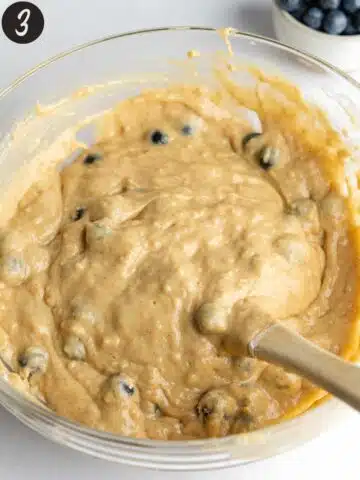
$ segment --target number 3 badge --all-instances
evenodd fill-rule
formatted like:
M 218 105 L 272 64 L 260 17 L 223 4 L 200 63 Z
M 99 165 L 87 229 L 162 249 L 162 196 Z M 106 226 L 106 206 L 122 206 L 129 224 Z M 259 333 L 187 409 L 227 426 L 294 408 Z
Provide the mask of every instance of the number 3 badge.
M 44 17 L 41 11 L 37 6 L 30 2 L 21 1 L 12 4 L 6 9 L 2 17 L 2 28 L 4 33 L 10 40 L 19 44 L 27 44 L 32 42 L 39 38 L 43 31 L 44 27 Z

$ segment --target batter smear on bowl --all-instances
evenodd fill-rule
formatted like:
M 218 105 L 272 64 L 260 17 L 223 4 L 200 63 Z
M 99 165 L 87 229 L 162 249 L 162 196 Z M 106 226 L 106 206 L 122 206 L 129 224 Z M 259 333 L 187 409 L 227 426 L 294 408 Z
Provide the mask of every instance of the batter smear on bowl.
M 170 440 L 211 437 L 246 432 L 301 413 L 325 394 L 306 381 L 275 366 L 243 356 L 230 356 L 225 333 L 229 320 L 238 321 L 245 333 L 261 327 L 261 313 L 282 322 L 328 350 L 350 359 L 357 347 L 357 290 L 356 249 L 347 201 L 339 195 L 335 179 L 348 154 L 341 139 L 318 108 L 306 104 L 294 87 L 278 80 L 259 78 L 268 88 L 263 95 L 234 85 L 223 77 L 224 94 L 200 86 L 177 86 L 145 92 L 118 105 L 111 114 L 112 127 L 93 145 L 82 152 L 72 164 L 43 176 L 27 191 L 1 232 L 0 299 L 0 321 L 5 361 L 49 407 L 61 415 L 95 428 L 128 436 Z M 257 130 L 240 112 L 242 106 L 257 112 L 262 125 Z M 202 329 L 212 318 L 220 335 L 207 336 Z

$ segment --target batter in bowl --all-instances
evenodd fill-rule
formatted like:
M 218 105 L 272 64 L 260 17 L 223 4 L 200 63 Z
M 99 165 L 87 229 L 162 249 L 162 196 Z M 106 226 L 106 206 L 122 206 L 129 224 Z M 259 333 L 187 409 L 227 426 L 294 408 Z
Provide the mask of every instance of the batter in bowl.
M 316 109 L 310 113 L 316 127 L 303 128 L 299 114 L 308 108 L 298 99 L 294 103 L 299 116 L 295 118 L 290 107 L 281 116 L 274 103 L 246 95 L 248 106 L 238 90 L 228 88 L 226 100 L 206 87 L 176 86 L 168 89 L 145 92 L 118 105 L 111 114 L 112 126 L 97 142 L 79 155 L 75 162 L 38 180 L 27 192 L 18 205 L 17 211 L 1 232 L 0 317 L 3 350 L 6 361 L 56 413 L 95 428 L 133 437 L 173 440 L 219 436 L 250 431 L 301 412 L 325 394 L 303 379 L 280 368 L 244 356 L 231 356 L 231 339 L 225 335 L 230 320 L 246 335 L 261 327 L 262 314 L 284 323 L 331 352 L 348 357 L 354 352 L 356 319 L 357 273 L 347 204 L 336 191 L 328 171 L 345 155 L 342 141 Z M 257 111 L 263 127 L 256 130 L 236 109 L 244 105 Z M 203 334 L 210 317 L 219 335 Z

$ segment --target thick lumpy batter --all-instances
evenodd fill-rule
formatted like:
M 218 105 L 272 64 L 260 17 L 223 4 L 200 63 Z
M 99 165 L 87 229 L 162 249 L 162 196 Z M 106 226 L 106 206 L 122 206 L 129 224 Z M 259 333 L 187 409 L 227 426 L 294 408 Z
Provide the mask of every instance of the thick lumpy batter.
M 349 338 L 354 314 L 356 277 L 354 255 L 348 231 L 348 215 L 345 203 L 331 188 L 314 153 L 308 149 L 306 137 L 296 137 L 290 126 L 264 122 L 262 131 L 256 132 L 237 110 L 226 107 L 207 89 L 187 87 L 147 92 L 124 102 L 112 113 L 112 128 L 69 166 L 31 187 L 19 204 L 16 214 L 2 231 L 1 258 L 0 322 L 4 339 L 3 358 L 55 412 L 90 426 L 128 436 L 162 439 L 202 438 L 249 431 L 300 411 L 322 395 L 313 386 L 292 373 L 246 356 L 230 355 L 227 345 L 233 343 L 227 332 L 229 317 L 244 341 L 261 327 L 263 316 L 284 323 L 324 347 L 340 355 Z M 214 335 L 203 335 L 210 322 Z

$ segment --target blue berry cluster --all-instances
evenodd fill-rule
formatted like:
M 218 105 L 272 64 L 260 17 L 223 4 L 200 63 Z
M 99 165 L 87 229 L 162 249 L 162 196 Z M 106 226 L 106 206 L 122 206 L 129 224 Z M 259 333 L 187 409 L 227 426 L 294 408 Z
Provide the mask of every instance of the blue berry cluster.
M 295 18 L 304 24 L 313 29 L 322 31 L 332 35 L 353 35 L 360 34 L 360 0 L 278 0 L 280 7 L 288 12 Z

